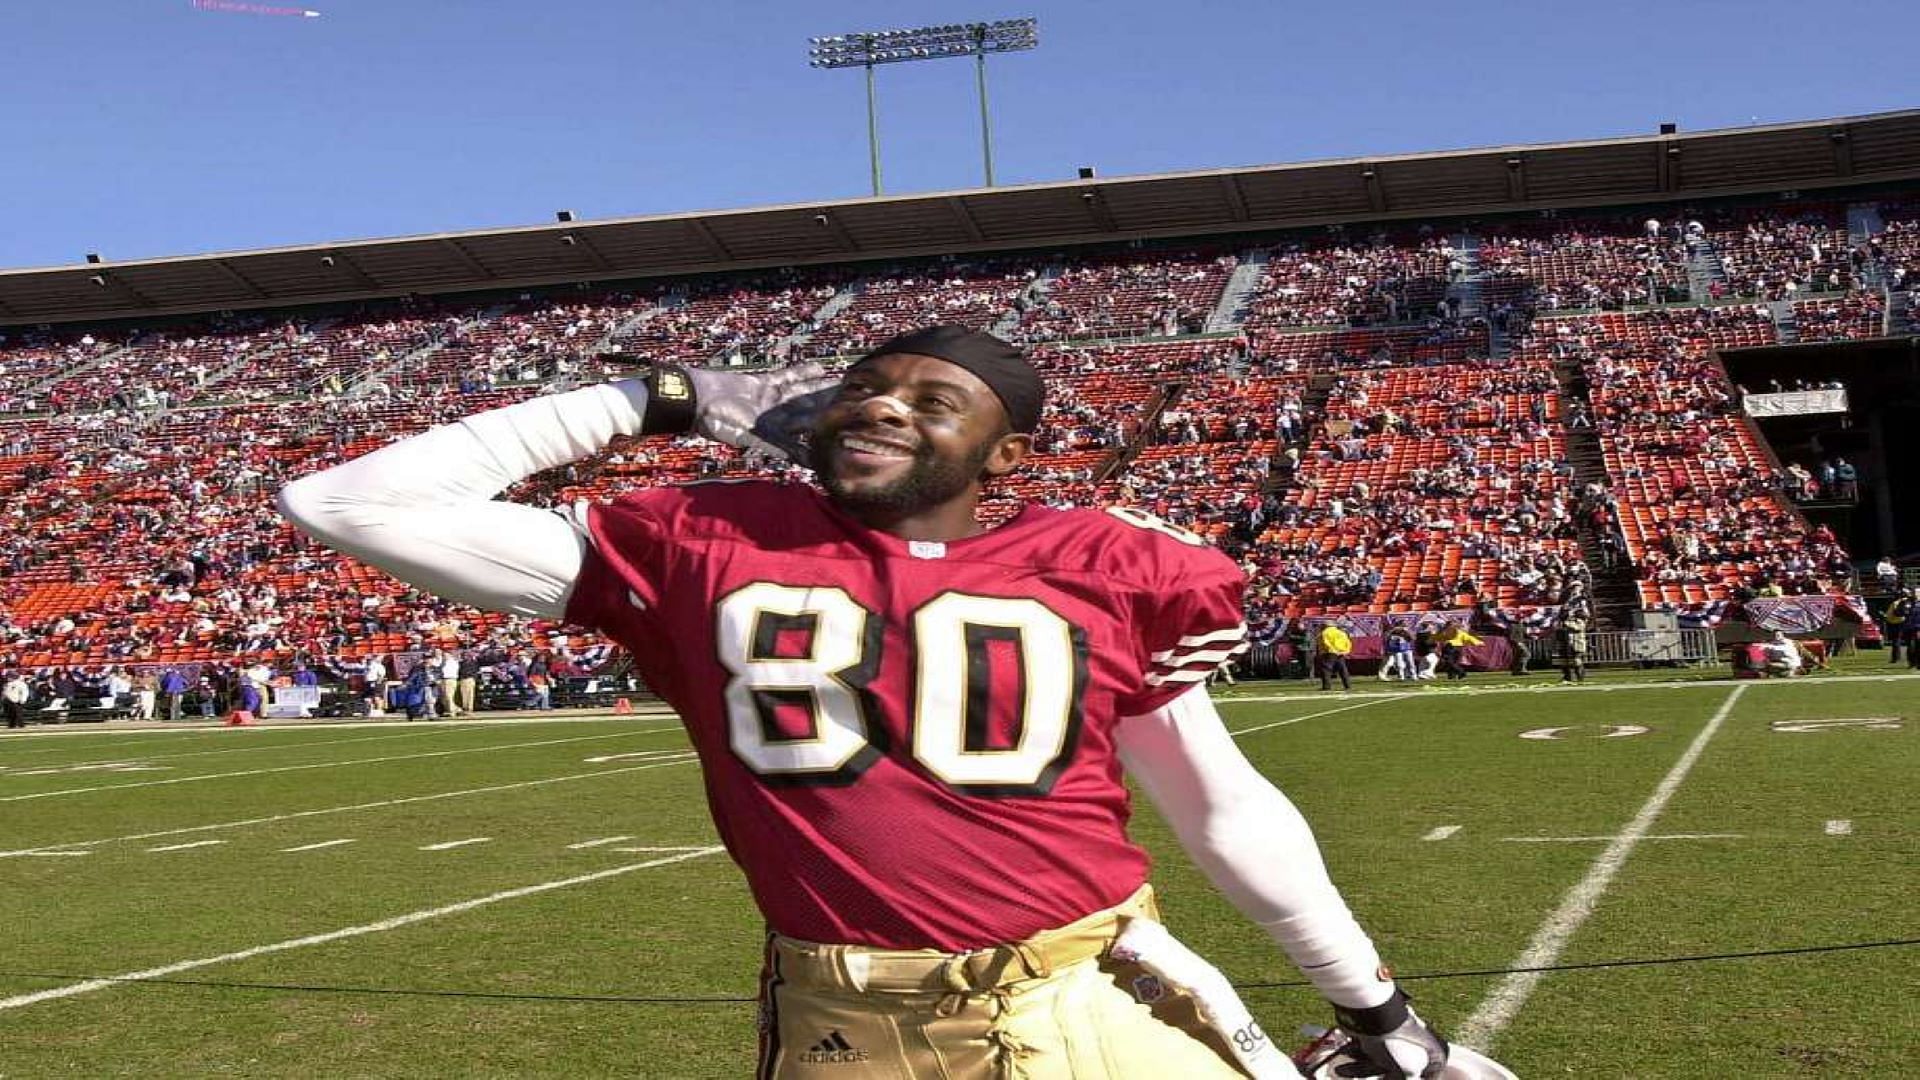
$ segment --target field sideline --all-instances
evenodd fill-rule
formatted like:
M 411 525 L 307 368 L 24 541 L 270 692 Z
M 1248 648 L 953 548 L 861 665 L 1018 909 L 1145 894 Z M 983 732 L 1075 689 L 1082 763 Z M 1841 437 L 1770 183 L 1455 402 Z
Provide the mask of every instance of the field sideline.
M 447 723 L 29 731 L 0 738 L 0 887 L 12 903 L 0 940 L 0 1075 L 624 1075 L 678 1079 L 749 1074 L 760 923 L 707 820 L 697 771 L 671 718 L 645 714 Z M 1251 758 L 1304 808 L 1349 899 L 1437 1025 L 1490 1048 L 1524 1076 L 1565 1073 L 1626 1077 L 1897 1075 L 1920 1055 L 1914 1024 L 1900 1022 L 1913 970 L 1916 811 L 1907 792 L 1920 761 L 1913 731 L 1920 680 L 1867 675 L 1766 683 L 1605 681 L 1567 690 L 1545 683 L 1412 692 L 1366 680 L 1349 696 L 1252 685 L 1222 691 L 1222 710 Z M 1173 929 L 1230 975 L 1276 1034 L 1325 1012 L 1267 941 L 1200 880 L 1144 803 L 1134 831 L 1152 851 Z M 1685 960 L 1838 946 L 1831 951 Z

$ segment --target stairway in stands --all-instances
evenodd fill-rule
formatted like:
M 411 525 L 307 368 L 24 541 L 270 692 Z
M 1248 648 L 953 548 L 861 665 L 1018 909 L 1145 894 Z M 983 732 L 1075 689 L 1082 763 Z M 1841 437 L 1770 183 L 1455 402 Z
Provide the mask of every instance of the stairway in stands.
M 1506 328 L 1495 324 L 1487 300 L 1489 274 L 1481 262 L 1480 240 L 1475 234 L 1464 232 L 1451 239 L 1456 255 L 1464 265 L 1462 271 L 1450 280 L 1446 292 L 1447 299 L 1458 302 L 1460 316 L 1464 318 L 1487 318 L 1489 327 L 1489 355 L 1495 359 L 1504 359 L 1511 355 L 1511 336 Z
M 1910 291 L 1887 291 L 1887 304 L 1884 318 L 1883 331 L 1886 336 L 1904 336 L 1920 334 L 1920 320 L 1915 319 L 1914 294 Z
M 1616 566 L 1607 571 L 1598 530 L 1584 516 L 1576 512 L 1577 533 L 1583 557 L 1593 574 L 1595 629 L 1631 629 L 1632 612 L 1641 607 L 1638 586 L 1628 567 L 1623 544 L 1616 546 Z M 1572 486 L 1577 493 L 1591 484 L 1609 487 L 1600 440 L 1592 427 L 1570 428 L 1566 429 L 1567 458 L 1574 471 Z M 1588 402 L 1584 380 L 1578 361 L 1555 360 L 1553 371 L 1564 404 Z
M 800 356 L 805 345 L 820 328 L 824 327 L 852 303 L 865 290 L 868 278 L 863 276 L 856 278 L 831 296 L 795 331 L 775 344 L 770 352 L 775 359 Z
M 1849 247 L 1857 250 L 1866 245 L 1871 237 L 1885 230 L 1885 224 L 1876 203 L 1853 203 L 1847 207 L 1847 227 Z M 1867 259 L 1860 269 L 1860 281 L 1872 291 L 1878 291 L 1884 288 L 1884 279 L 1881 266 L 1874 259 Z
M 1054 283 L 1065 270 L 1064 264 L 1053 263 L 1046 266 L 1017 298 L 1013 308 L 999 318 L 990 328 L 990 332 L 1010 341 L 1018 328 L 1024 312 L 1044 305 L 1046 297 Z
M 1798 342 L 1798 333 L 1797 322 L 1791 301 L 1770 301 L 1767 305 L 1772 315 L 1778 340 L 1782 344 L 1794 344 Z
M 1697 304 L 1704 304 L 1712 300 L 1714 284 L 1726 285 L 1727 280 L 1722 260 L 1710 241 L 1703 236 L 1692 241 L 1688 262 L 1688 275 L 1690 299 Z
M 1269 248 L 1257 247 L 1245 252 L 1229 278 L 1215 307 L 1205 323 L 1204 333 L 1232 332 L 1241 329 L 1247 312 L 1248 302 L 1257 288 L 1269 258 Z

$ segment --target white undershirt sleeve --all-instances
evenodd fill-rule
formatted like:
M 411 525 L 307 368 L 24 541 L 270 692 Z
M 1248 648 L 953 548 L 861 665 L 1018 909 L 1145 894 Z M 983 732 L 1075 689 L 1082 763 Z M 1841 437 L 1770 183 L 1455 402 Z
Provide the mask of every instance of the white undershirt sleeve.
M 586 538 L 577 515 L 492 500 L 506 487 L 537 472 L 577 460 L 602 450 L 615 436 L 638 434 L 646 402 L 645 385 L 633 380 L 537 398 L 435 428 L 286 485 L 276 499 L 288 522 L 323 543 L 436 595 L 490 610 L 561 619 L 583 562 Z
M 1172 827 L 1187 854 L 1238 910 L 1265 929 L 1326 998 L 1338 1005 L 1359 1008 L 1378 1006 L 1393 994 L 1394 984 L 1382 978 L 1379 954 L 1329 878 L 1310 828 L 1295 806 L 1245 759 L 1202 685 L 1151 713 L 1122 720 L 1115 734 L 1122 761 Z

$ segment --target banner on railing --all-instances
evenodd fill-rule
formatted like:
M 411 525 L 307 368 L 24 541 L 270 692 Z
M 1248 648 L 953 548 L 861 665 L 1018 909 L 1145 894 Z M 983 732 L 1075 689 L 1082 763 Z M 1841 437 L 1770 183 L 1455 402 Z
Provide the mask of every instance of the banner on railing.
M 1743 400 L 1748 415 L 1755 417 L 1774 417 L 1845 413 L 1850 408 L 1846 389 L 1825 389 L 1774 393 L 1747 393 Z
M 1858 622 L 1868 621 L 1867 609 L 1863 599 L 1850 596 L 1799 596 L 1748 600 L 1744 605 L 1748 621 L 1756 628 L 1769 631 L 1783 631 L 1789 634 L 1810 634 L 1830 626 L 1838 613 Z

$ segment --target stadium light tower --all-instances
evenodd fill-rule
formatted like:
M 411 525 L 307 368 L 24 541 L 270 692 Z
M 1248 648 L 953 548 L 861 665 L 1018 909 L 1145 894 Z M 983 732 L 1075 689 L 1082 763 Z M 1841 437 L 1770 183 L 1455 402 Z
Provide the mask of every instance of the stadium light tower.
M 975 57 L 986 187 L 994 185 L 991 132 L 986 77 L 986 56 L 990 53 L 1030 50 L 1037 47 L 1037 20 L 1031 17 L 983 23 L 950 24 L 905 30 L 878 31 L 809 38 L 809 66 L 822 69 L 864 67 L 866 74 L 867 108 L 872 191 L 875 196 L 882 192 L 874 66 L 881 64 L 966 56 Z

